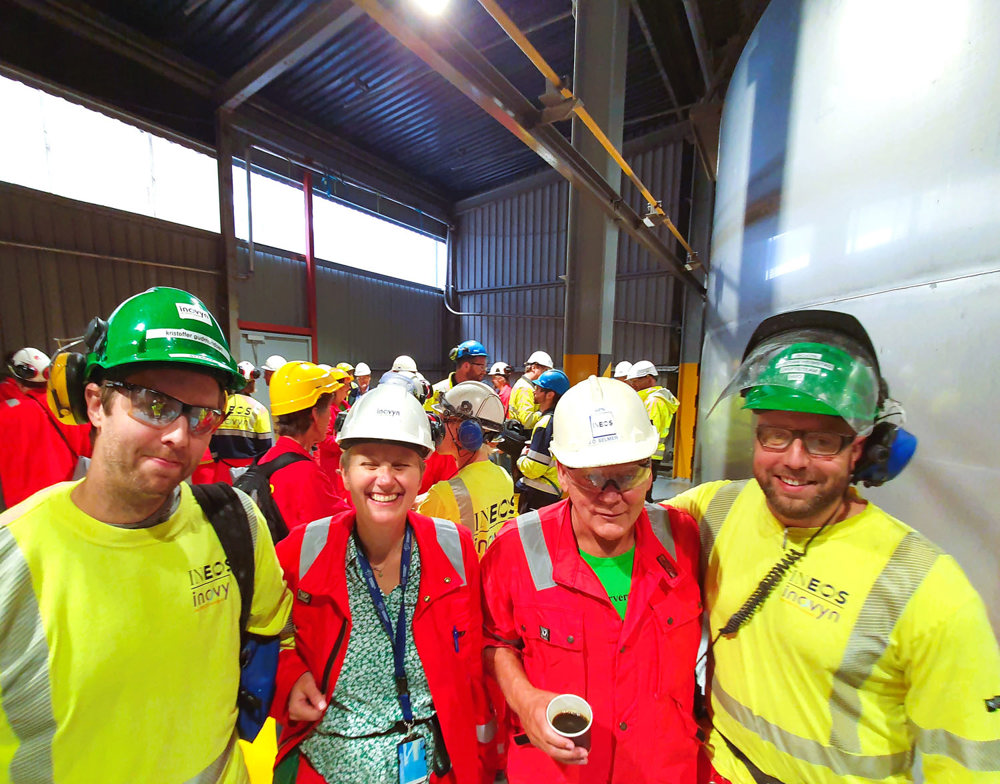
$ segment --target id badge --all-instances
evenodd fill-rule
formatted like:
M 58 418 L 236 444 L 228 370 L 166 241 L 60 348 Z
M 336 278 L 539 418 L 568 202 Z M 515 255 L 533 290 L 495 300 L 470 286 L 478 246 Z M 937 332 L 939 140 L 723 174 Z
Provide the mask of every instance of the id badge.
M 421 737 L 410 737 L 398 744 L 397 749 L 399 765 L 399 784 L 421 784 L 430 780 L 427 766 L 425 740 Z

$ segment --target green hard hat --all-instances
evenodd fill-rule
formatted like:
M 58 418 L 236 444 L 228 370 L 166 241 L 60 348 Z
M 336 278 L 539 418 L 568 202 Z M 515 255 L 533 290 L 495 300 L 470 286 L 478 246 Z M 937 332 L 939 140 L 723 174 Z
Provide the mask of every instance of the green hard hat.
M 85 373 L 87 379 L 91 378 L 96 368 L 105 370 L 145 363 L 182 363 L 213 372 L 227 391 L 236 392 L 247 383 L 240 372 L 218 323 L 200 299 L 180 289 L 155 286 L 122 302 L 109 317 L 106 328 L 93 335 Z
M 786 346 L 771 355 L 750 384 L 744 388 L 746 409 L 791 411 L 839 416 L 849 423 L 856 432 L 863 433 L 871 429 L 878 404 L 878 380 L 872 366 L 839 347 L 819 342 L 798 342 Z

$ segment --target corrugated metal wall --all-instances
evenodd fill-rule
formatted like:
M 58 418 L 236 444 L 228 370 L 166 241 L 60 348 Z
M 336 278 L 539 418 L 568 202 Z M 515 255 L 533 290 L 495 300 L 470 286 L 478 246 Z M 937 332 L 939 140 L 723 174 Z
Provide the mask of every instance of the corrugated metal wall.
M 317 294 L 317 322 L 319 361 L 333 364 L 342 361 L 367 362 L 376 374 L 389 369 L 395 356 L 406 353 L 412 356 L 431 383 L 444 376 L 446 363 L 443 355 L 445 311 L 440 291 L 318 260 L 316 280 Z M 258 245 L 255 249 L 255 270 L 252 277 L 238 282 L 241 320 L 307 328 L 305 259 L 302 255 Z M 247 247 L 240 245 L 240 268 L 246 271 Z
M 56 339 L 81 335 L 92 316 L 106 317 L 121 300 L 155 285 L 174 286 L 191 292 L 202 298 L 215 313 L 220 314 L 219 236 L 208 232 L 88 204 L 0 182 L 0 348 L 4 353 L 30 344 L 51 354 L 57 349 Z
M 470 200 L 471 206 L 459 204 L 454 254 L 451 307 L 470 314 L 460 317 L 460 339 L 476 338 L 484 342 L 493 357 L 518 366 L 532 350 L 545 349 L 560 364 L 563 351 L 565 291 L 560 276 L 565 273 L 568 184 L 559 178 L 534 177 L 520 191 L 507 189 L 493 201 Z M 634 361 L 644 358 L 664 367 L 678 365 L 681 318 L 681 285 L 623 232 L 619 240 L 613 357 Z M 627 156 L 628 162 L 678 226 L 685 226 L 687 205 L 681 202 L 682 185 L 691 157 L 687 143 L 676 139 Z M 629 184 L 625 192 L 631 207 L 641 214 L 646 210 L 640 193 Z M 666 228 L 658 229 L 668 245 L 673 242 Z

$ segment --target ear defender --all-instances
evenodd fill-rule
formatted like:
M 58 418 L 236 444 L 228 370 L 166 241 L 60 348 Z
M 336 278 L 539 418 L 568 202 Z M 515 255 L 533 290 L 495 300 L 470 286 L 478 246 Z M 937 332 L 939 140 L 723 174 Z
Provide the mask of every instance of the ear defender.
M 69 425 L 89 423 L 89 419 L 85 397 L 87 359 L 84 354 L 63 350 L 53 357 L 49 370 L 46 397 L 50 409 L 59 421 Z M 108 322 L 96 316 L 89 323 L 82 339 L 86 346 L 88 352 L 102 353 L 107 338 Z M 76 339 L 70 346 L 80 342 Z
M 474 452 L 479 450 L 482 446 L 484 442 L 484 434 L 481 426 L 476 420 L 463 420 L 457 429 L 456 439 L 460 446 L 467 451 Z
M 445 425 L 438 415 L 434 413 L 428 413 L 428 417 L 431 433 L 432 442 L 436 445 L 440 443 L 444 437 L 445 433 Z
M 862 454 L 855 467 L 851 478 L 851 482 L 863 482 L 866 487 L 879 486 L 899 475 L 911 459 L 916 450 L 917 438 L 908 431 L 889 422 L 879 422 L 866 440 Z
M 59 421 L 67 425 L 84 424 L 89 421 L 84 393 L 85 383 L 86 358 L 82 355 L 74 352 L 64 351 L 54 357 L 50 366 L 46 392 L 47 405 Z

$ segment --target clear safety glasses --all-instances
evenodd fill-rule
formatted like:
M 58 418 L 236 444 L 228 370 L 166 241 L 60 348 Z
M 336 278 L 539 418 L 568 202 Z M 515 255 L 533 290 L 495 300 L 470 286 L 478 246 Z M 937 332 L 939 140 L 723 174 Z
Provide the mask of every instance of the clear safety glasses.
M 613 484 L 619 492 L 623 493 L 633 489 L 642 484 L 652 475 L 652 469 L 651 460 L 647 460 L 622 466 L 586 468 L 565 468 L 574 484 L 585 491 L 595 493 L 603 492 L 609 484 Z
M 781 427 L 760 425 L 756 431 L 756 438 L 763 449 L 770 451 L 783 451 L 789 448 L 795 439 L 801 439 L 805 449 L 810 455 L 825 457 L 837 455 L 855 440 L 855 436 L 823 431 L 807 431 L 791 429 Z
M 108 381 L 103 385 L 116 390 L 129 397 L 130 407 L 129 415 L 138 422 L 160 429 L 165 428 L 182 416 L 186 417 L 191 435 L 200 436 L 213 432 L 227 418 L 224 410 L 188 404 L 164 393 L 126 382 Z

